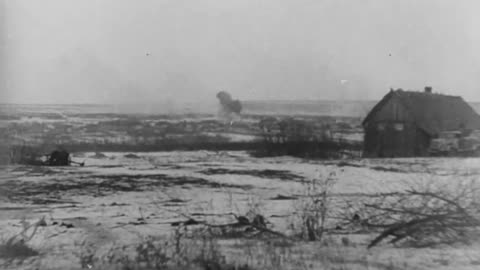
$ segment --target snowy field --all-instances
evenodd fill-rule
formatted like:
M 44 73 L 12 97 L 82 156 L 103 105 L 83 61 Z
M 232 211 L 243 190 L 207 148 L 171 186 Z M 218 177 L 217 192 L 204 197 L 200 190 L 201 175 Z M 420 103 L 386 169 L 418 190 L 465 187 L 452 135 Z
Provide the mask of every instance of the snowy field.
M 336 180 L 331 192 L 334 208 L 361 203 L 363 199 L 384 193 L 401 192 L 409 186 L 428 184 L 455 187 L 458 182 L 479 178 L 480 172 L 480 158 L 395 159 L 370 159 L 339 161 L 314 161 L 287 157 L 265 158 L 254 158 L 243 152 L 217 152 L 198 151 L 192 152 L 130 153 L 104 153 L 100 155 L 92 153 L 78 153 L 73 156 L 76 161 L 85 161 L 85 167 L 41 167 L 15 166 L 5 167 L 6 173 L 0 179 L 1 204 L 0 213 L 0 234 L 5 239 L 22 230 L 22 222 L 34 222 L 44 217 L 46 222 L 28 243 L 41 254 L 27 259 L 14 267 L 20 269 L 63 269 L 80 268 L 78 253 L 86 241 L 100 250 L 106 246 L 132 244 L 147 235 L 168 237 L 176 227 L 171 225 L 192 218 L 212 224 L 222 224 L 236 221 L 232 213 L 242 215 L 253 209 L 266 217 L 274 230 L 287 234 L 291 233 L 298 202 L 305 194 L 306 184 L 313 179 L 321 179 L 334 172 Z M 478 269 L 480 261 L 480 246 L 426 248 L 419 252 L 415 249 L 398 247 L 385 244 L 367 251 L 366 247 L 375 234 L 356 234 L 348 236 L 353 244 L 344 250 L 355 269 Z M 311 261 L 315 261 L 315 252 L 322 249 L 309 243 L 298 243 L 297 248 L 303 253 L 313 253 Z M 366 268 L 354 262 L 364 260 L 372 263 Z M 234 247 L 227 248 L 230 242 L 225 242 L 226 250 L 236 251 Z

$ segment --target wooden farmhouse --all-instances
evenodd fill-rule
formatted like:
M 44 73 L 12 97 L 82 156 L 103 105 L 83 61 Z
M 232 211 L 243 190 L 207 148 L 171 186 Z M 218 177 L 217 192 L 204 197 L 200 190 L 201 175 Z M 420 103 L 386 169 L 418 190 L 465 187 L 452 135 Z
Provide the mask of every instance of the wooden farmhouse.
M 364 157 L 401 157 L 426 156 L 432 139 L 438 137 L 440 132 L 451 131 L 459 131 L 480 129 L 480 116 L 461 97 L 432 93 L 432 87 L 426 87 L 424 92 L 397 90 L 392 90 L 371 110 L 363 121 L 364 135 Z

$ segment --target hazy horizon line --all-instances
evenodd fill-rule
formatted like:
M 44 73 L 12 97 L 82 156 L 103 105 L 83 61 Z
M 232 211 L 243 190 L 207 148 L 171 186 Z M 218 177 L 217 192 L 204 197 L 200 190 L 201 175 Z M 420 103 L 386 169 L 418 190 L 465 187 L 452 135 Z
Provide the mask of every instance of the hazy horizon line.
M 242 102 L 328 102 L 332 101 L 359 102 L 371 102 L 380 100 L 367 99 L 363 100 L 359 99 L 296 99 L 292 100 L 286 99 L 278 99 L 274 100 L 264 99 L 249 99 L 247 100 L 239 100 Z M 168 101 L 162 102 L 156 102 L 122 103 L 72 103 L 28 103 L 6 102 L 0 102 L 0 105 L 81 105 L 85 106 L 94 105 L 133 105 L 156 104 L 162 104 Z M 175 103 L 217 103 L 217 101 L 213 102 L 197 101 L 179 101 Z
M 38 105 L 49 106 L 54 105 L 61 106 L 59 105 L 67 106 L 100 106 L 105 105 L 109 106 L 124 105 L 138 105 L 136 106 L 145 105 L 160 105 L 166 102 L 153 102 L 149 103 L 145 102 L 135 103 L 18 103 L 14 102 L 10 103 L 5 103 L 0 103 L 0 106 L 7 105 Z M 377 100 L 371 99 L 312 99 L 314 100 L 301 99 L 289 100 L 285 99 L 273 100 L 264 99 L 252 100 L 241 100 L 241 102 L 277 102 L 286 103 L 288 102 L 301 103 L 330 102 L 376 102 L 380 101 L 383 97 Z M 187 102 L 177 102 L 177 104 L 201 103 L 205 104 L 212 103 L 218 103 L 216 102 L 211 102 L 199 101 L 197 102 L 189 101 Z M 480 103 L 480 100 L 464 100 L 468 103 Z

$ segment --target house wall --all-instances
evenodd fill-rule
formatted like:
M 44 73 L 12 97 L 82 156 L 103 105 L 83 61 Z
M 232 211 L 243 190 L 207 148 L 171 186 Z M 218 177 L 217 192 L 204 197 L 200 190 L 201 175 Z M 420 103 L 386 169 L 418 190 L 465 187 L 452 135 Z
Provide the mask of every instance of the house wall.
M 423 148 L 417 146 L 419 134 L 422 134 L 417 129 L 415 125 L 406 123 L 403 124 L 403 130 L 397 130 L 395 125 L 399 123 L 387 122 L 386 121 L 384 130 L 379 130 L 377 125 L 373 124 L 366 128 L 365 127 L 364 150 L 364 157 L 404 157 L 422 155 L 420 153 Z
M 418 129 L 416 131 L 415 143 L 414 156 L 427 156 L 428 154 L 428 149 L 430 145 L 431 137 L 422 130 Z
M 429 140 L 428 136 L 417 127 L 412 116 L 396 97 L 392 97 L 377 111 L 365 125 L 364 152 L 364 157 L 397 157 L 420 156 L 425 155 L 428 146 Z

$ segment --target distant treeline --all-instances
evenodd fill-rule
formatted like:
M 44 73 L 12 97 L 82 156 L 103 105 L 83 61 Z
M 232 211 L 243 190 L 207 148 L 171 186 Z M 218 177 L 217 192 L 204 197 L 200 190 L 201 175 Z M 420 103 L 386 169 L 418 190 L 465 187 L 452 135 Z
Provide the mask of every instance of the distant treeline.
M 263 157 L 282 156 L 286 155 L 304 158 L 339 158 L 342 154 L 349 153 L 353 153 L 361 151 L 361 145 L 338 141 L 320 142 L 300 142 L 268 143 L 262 140 L 246 142 L 211 141 L 183 142 L 178 141 L 153 144 L 136 144 L 114 143 L 74 143 L 60 145 L 66 150 L 73 153 L 76 152 L 149 152 L 172 151 L 198 151 L 202 150 L 211 151 L 248 151 L 252 156 L 259 157 Z M 0 164 L 16 164 L 21 163 L 36 164 L 36 160 L 56 149 L 54 145 L 39 145 L 35 146 L 17 145 L 1 147 Z
M 287 156 L 291 156 L 304 158 L 333 159 L 341 158 L 345 156 L 354 157 L 359 157 L 363 147 L 361 143 L 354 143 L 343 141 L 288 141 L 281 143 L 272 143 L 262 142 L 260 147 L 250 153 L 254 156 L 259 157 Z

